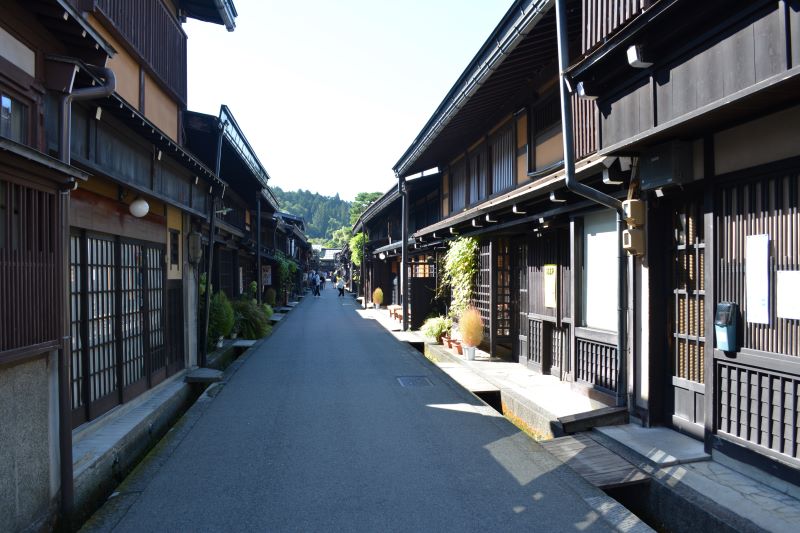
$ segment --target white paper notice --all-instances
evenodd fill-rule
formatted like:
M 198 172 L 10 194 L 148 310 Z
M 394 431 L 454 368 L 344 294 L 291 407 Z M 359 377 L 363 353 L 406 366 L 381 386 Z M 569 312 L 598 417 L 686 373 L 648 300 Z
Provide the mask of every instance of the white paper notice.
M 746 268 L 746 298 L 747 302 L 746 317 L 747 322 L 754 323 L 769 324 L 770 320 L 769 281 L 769 235 L 763 234 L 761 235 L 751 235 L 746 237 L 746 248 L 745 252 Z
M 777 285 L 776 289 L 777 297 L 777 316 L 780 318 L 800 320 L 800 271 L 777 271 Z

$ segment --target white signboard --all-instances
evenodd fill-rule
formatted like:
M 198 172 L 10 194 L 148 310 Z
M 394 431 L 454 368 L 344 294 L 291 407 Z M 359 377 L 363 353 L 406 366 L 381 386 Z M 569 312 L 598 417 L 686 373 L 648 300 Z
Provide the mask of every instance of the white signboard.
M 746 300 L 747 304 L 746 315 L 746 322 L 766 324 L 770 324 L 769 273 L 769 234 L 751 235 L 746 237 L 745 259 L 746 263 Z
M 800 271 L 777 271 L 777 285 L 776 289 L 777 297 L 777 315 L 779 318 L 800 320 Z

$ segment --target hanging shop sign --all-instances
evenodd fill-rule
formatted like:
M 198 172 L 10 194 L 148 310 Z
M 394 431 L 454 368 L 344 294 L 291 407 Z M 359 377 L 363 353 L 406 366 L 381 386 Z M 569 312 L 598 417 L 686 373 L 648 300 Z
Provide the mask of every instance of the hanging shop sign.
M 546 264 L 543 266 L 544 272 L 544 303 L 545 307 L 554 309 L 557 308 L 557 275 L 558 269 L 556 264 Z

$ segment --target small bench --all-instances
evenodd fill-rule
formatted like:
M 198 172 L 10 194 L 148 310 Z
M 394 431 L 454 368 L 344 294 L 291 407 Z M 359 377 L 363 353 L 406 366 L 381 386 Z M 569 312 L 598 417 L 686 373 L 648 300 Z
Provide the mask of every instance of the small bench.
M 398 320 L 402 320 L 402 306 L 398 305 L 391 305 L 387 306 L 387 310 L 388 308 L 390 318 L 393 318 Z

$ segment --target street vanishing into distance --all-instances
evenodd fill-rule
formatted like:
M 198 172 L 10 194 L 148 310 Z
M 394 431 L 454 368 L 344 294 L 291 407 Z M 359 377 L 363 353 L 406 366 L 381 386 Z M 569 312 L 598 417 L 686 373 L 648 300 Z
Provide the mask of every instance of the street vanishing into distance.
M 234 374 L 194 406 L 86 526 L 85 531 L 145 532 L 156 531 L 597 531 L 611 528 L 600 512 L 612 501 L 545 452 L 542 447 L 481 401 L 458 386 L 410 346 L 395 339 L 350 297 L 338 298 L 335 290 L 325 289 L 319 298 L 306 297 L 268 339 L 249 351 Z

